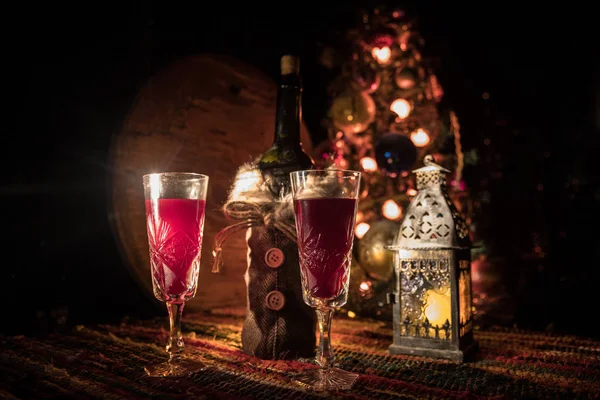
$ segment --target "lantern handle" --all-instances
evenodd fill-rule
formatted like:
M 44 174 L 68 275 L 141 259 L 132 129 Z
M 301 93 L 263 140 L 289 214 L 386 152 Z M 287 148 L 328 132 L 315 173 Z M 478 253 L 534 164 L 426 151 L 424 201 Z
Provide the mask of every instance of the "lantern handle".
M 434 156 L 430 154 L 426 154 L 423 159 L 423 163 L 425 168 L 428 167 L 439 170 L 447 173 L 451 172 L 435 162 Z M 422 170 L 420 169 L 416 170 L 412 172 L 419 172 Z M 432 170 L 428 168 L 427 170 Z
M 436 165 L 434 161 L 434 159 L 432 155 L 428 154 L 424 156 L 423 164 L 426 166 Z

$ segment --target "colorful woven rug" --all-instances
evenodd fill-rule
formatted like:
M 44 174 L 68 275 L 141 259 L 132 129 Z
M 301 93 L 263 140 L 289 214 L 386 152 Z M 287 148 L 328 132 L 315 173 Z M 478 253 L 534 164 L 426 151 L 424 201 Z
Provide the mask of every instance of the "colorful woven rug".
M 298 371 L 315 366 L 295 361 L 263 361 L 246 356 L 241 350 L 240 335 L 243 316 L 228 313 L 219 315 L 184 315 L 187 351 L 212 364 L 211 369 L 183 378 L 150 378 L 142 371 L 145 364 L 165 359 L 164 345 L 167 336 L 165 319 L 125 324 L 119 326 L 79 327 L 68 335 L 57 335 L 39 339 L 24 337 L 0 337 L 0 398 L 17 399 L 148 399 L 299 399 L 326 398 L 371 399 L 439 399 L 450 398 L 473 399 L 534 399 L 538 398 L 567 399 L 583 399 L 600 398 L 600 341 L 568 336 L 556 336 L 539 333 L 497 329 L 476 332 L 480 350 L 476 362 L 460 365 L 447 361 L 405 356 L 390 356 L 387 351 L 392 333 L 385 323 L 334 318 L 332 340 L 343 368 L 362 374 L 351 391 L 321 394 L 297 387 L 289 378 Z

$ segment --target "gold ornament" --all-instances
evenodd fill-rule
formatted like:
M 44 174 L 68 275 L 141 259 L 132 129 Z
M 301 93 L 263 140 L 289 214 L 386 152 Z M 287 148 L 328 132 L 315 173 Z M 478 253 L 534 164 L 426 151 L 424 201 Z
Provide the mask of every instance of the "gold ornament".
M 371 278 L 379 280 L 386 280 L 391 278 L 393 271 L 393 253 L 385 248 L 392 243 L 399 229 L 399 224 L 393 222 L 388 220 L 379 220 L 370 224 L 370 228 L 358 244 L 358 258 L 361 266 Z
M 396 83 L 398 87 L 405 90 L 409 90 L 414 88 L 416 84 L 418 78 L 417 74 L 413 69 L 409 68 L 403 68 L 396 71 L 395 78 Z
M 371 96 L 367 93 L 358 91 L 354 89 L 349 89 L 334 99 L 331 108 L 331 115 L 335 126 L 347 135 L 353 135 L 363 132 L 374 120 L 376 109 L 375 103 Z

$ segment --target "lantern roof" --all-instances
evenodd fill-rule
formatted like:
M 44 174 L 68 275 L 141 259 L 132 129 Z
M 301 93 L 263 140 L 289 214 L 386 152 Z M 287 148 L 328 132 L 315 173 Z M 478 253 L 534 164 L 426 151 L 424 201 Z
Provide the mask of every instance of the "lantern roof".
M 435 163 L 431 154 L 424 157 L 424 167 L 414 170 L 417 176 L 417 186 L 418 192 L 408 207 L 403 221 L 398 232 L 393 245 L 386 247 L 391 250 L 430 249 L 450 249 L 471 248 L 468 226 L 447 193 L 446 186 L 446 176 L 450 171 Z

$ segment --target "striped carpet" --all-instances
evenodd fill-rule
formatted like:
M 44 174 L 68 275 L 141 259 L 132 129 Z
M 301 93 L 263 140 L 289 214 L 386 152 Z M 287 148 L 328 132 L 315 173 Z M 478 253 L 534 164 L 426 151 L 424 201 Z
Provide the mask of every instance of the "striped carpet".
M 475 332 L 480 349 L 476 362 L 461 365 L 446 361 L 415 357 L 388 355 L 387 348 L 391 341 L 391 330 L 385 323 L 334 318 L 332 340 L 343 368 L 361 375 L 351 391 L 326 394 L 314 393 L 298 387 L 289 379 L 292 375 L 313 365 L 296 361 L 265 361 L 246 356 L 240 349 L 242 316 L 228 312 L 208 315 L 183 315 L 186 350 L 211 364 L 211 369 L 183 378 L 151 378 L 144 375 L 144 364 L 164 360 L 167 323 L 164 319 L 123 324 L 116 326 L 77 327 L 71 334 L 51 336 L 39 339 L 26 337 L 0 337 L 0 398 L 15 399 L 256 399 L 299 399 L 326 398 L 371 399 L 442 399 L 449 398 L 472 399 L 585 399 L 600 398 L 600 341 L 571 336 L 559 336 L 534 332 L 525 332 L 498 328 Z

